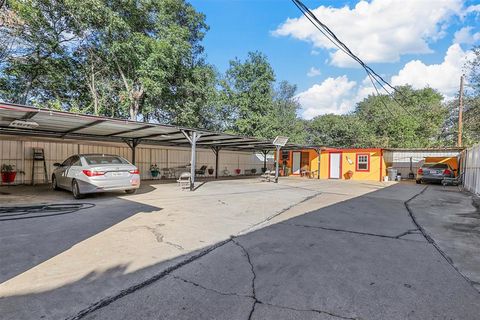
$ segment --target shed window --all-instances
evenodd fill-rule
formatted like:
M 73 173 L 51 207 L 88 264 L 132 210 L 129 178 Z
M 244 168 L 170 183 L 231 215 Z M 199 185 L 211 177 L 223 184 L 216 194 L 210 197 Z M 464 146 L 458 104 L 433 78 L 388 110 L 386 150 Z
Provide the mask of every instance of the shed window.
M 357 162 L 356 170 L 359 171 L 369 171 L 369 164 L 370 156 L 368 155 L 364 155 L 358 154 L 356 164 Z

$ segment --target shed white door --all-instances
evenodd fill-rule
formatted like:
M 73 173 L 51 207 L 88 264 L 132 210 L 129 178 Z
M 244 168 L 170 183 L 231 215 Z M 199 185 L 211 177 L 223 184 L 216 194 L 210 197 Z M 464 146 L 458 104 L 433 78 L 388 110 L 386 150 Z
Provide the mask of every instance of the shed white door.
M 292 173 L 295 174 L 300 174 L 301 157 L 301 153 L 299 152 L 293 152 L 292 159 Z
M 329 162 L 330 160 L 329 173 L 329 178 L 334 179 L 340 179 L 340 168 L 341 154 L 339 153 L 330 153 Z

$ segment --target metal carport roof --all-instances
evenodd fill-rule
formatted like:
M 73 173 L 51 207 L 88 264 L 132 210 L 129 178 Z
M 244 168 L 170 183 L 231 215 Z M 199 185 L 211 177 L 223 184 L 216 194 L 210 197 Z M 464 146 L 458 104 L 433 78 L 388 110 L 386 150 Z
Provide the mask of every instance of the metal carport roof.
M 69 139 L 121 142 L 132 142 L 151 145 L 190 147 L 190 142 L 184 133 L 195 132 L 201 135 L 196 144 L 198 148 L 205 148 L 220 147 L 224 149 L 238 151 L 249 151 L 274 150 L 273 141 L 199 129 L 155 123 L 149 123 L 120 119 L 73 113 L 0 102 L 0 134 L 24 136 L 36 136 Z M 33 121 L 39 125 L 35 128 L 26 128 L 12 127 L 12 122 L 16 120 Z M 283 149 L 295 149 L 303 147 L 293 144 L 287 144 Z

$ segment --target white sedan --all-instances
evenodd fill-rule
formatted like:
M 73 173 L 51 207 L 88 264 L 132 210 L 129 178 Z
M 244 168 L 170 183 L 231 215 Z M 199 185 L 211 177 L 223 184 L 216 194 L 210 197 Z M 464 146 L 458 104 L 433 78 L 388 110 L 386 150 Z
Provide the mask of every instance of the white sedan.
M 61 188 L 71 190 L 76 199 L 82 198 L 85 194 L 102 192 L 123 190 L 127 193 L 132 194 L 136 192 L 140 185 L 140 177 L 138 168 L 120 156 L 100 154 L 81 154 L 69 157 L 62 163 L 54 163 L 55 169 L 52 175 L 52 185 L 53 189 L 57 190 Z

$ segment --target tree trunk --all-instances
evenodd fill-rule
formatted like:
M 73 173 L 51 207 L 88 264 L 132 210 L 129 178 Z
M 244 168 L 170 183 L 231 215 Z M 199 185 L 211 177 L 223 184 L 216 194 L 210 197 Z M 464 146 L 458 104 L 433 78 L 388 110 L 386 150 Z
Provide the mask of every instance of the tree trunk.
M 132 89 L 131 96 L 132 101 L 130 107 L 130 114 L 131 120 L 136 121 L 141 106 L 141 102 L 143 98 L 144 92 L 143 86 L 139 84 L 139 88 L 135 90 L 136 89 Z
M 91 73 L 90 78 L 90 82 L 88 85 L 92 99 L 93 104 L 94 108 L 94 115 L 98 115 L 99 113 L 98 100 L 98 96 L 96 90 L 96 84 L 94 68 L 93 63 L 92 63 L 90 71 Z

